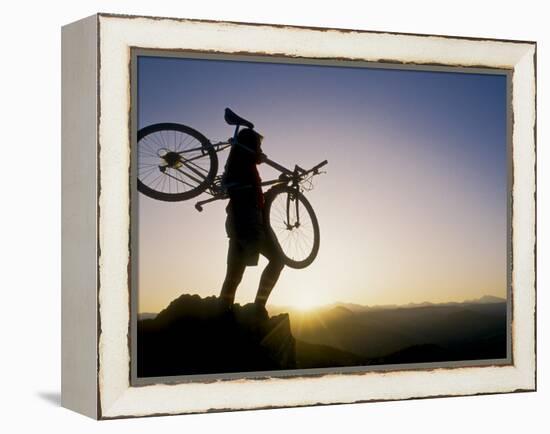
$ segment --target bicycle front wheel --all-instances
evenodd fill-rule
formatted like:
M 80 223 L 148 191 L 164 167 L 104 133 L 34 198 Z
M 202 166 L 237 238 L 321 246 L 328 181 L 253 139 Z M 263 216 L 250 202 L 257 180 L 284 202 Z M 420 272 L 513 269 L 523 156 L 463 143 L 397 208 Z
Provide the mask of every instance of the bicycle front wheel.
M 139 130 L 137 140 L 137 187 L 140 192 L 154 199 L 165 201 L 181 201 L 190 199 L 199 195 L 212 184 L 218 169 L 218 159 L 214 149 L 207 138 L 199 132 L 182 124 L 168 123 L 161 123 L 148 126 Z
M 265 213 L 266 225 L 270 230 L 273 241 L 285 264 L 292 268 L 300 269 L 309 266 L 317 256 L 320 244 L 320 232 L 317 218 L 310 203 L 301 192 L 294 188 L 284 185 L 272 187 L 265 195 Z

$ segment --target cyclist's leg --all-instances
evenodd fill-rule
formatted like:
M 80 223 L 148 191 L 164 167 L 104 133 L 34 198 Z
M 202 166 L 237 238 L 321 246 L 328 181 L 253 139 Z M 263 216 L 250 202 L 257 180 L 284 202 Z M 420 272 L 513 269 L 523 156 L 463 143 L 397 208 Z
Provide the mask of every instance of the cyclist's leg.
M 237 240 L 233 238 L 229 238 L 229 243 L 227 259 L 227 266 L 225 278 L 222 287 L 220 295 L 220 299 L 223 305 L 227 306 L 231 306 L 234 302 L 236 290 L 242 279 L 246 265 L 242 255 L 239 251 L 239 246 Z
M 271 292 L 278 280 L 281 272 L 284 267 L 284 262 L 270 239 L 266 239 L 262 244 L 261 252 L 269 261 L 267 265 L 263 271 L 261 276 L 257 293 L 254 303 L 264 308 Z

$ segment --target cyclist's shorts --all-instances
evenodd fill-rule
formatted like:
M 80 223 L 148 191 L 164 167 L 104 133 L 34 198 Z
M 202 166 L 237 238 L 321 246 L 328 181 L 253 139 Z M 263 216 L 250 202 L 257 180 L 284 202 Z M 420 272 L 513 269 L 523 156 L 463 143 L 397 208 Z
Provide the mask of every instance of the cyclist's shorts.
M 271 260 L 279 256 L 277 249 L 272 238 L 262 233 L 262 235 L 259 239 L 253 240 L 240 239 L 236 237 L 229 237 L 229 246 L 227 258 L 227 264 L 243 263 L 248 266 L 258 266 L 259 256 L 261 254 L 268 259 Z

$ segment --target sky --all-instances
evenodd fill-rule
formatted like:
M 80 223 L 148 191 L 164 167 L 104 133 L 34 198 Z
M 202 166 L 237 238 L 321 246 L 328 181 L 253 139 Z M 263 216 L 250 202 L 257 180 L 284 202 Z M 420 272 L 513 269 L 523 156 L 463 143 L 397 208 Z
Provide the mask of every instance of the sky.
M 314 189 L 306 193 L 319 219 L 321 238 L 319 254 L 309 267 L 299 270 L 286 267 L 267 304 L 305 308 L 336 302 L 351 302 L 369 305 L 459 301 L 490 295 L 506 298 L 507 190 L 506 75 L 233 61 L 139 56 L 138 61 L 138 129 L 157 122 L 174 122 L 189 125 L 213 141 L 229 138 L 234 130 L 223 119 L 225 106 L 252 122 L 264 137 L 263 148 L 268 157 L 288 167 L 310 167 L 327 158 L 326 174 L 314 178 Z M 224 278 L 228 240 L 225 231 L 225 201 L 207 205 L 202 213 L 196 211 L 193 204 L 206 196 L 181 202 L 161 202 L 139 194 L 138 306 L 140 312 L 158 312 L 180 294 L 218 295 Z M 267 261 L 262 257 L 258 267 L 248 267 L 237 292 L 236 303 L 253 302 L 261 272 Z M 279 175 L 272 168 L 260 164 L 259 171 L 264 180 Z M 220 171 L 227 155 L 220 154 Z

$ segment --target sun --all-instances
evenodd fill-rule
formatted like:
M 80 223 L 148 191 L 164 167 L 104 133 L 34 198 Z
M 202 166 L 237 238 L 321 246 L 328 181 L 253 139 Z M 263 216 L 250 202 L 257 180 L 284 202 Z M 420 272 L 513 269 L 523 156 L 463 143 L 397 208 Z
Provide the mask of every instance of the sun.
M 293 296 L 291 301 L 289 304 L 298 310 L 303 311 L 307 311 L 312 310 L 319 307 L 323 304 L 320 300 L 316 299 L 309 294 L 305 292 L 300 293 Z

